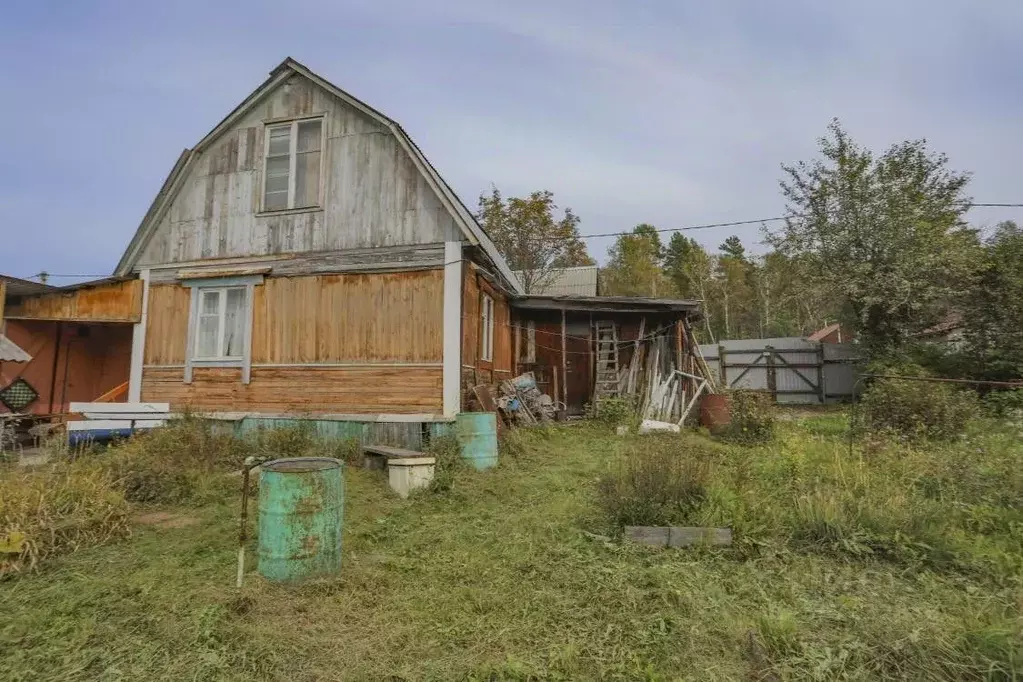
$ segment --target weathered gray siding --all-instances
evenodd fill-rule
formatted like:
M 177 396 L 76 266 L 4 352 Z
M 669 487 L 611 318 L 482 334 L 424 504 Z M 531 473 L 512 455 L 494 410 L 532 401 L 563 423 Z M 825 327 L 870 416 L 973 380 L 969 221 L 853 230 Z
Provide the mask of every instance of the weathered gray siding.
M 461 231 L 393 134 L 376 121 L 297 74 L 267 95 L 252 111 L 226 132 L 194 163 L 179 192 L 144 249 L 136 267 L 204 259 L 387 246 L 428 244 L 461 239 Z M 319 210 L 260 215 L 265 120 L 325 114 L 324 176 L 325 180 L 324 204 Z

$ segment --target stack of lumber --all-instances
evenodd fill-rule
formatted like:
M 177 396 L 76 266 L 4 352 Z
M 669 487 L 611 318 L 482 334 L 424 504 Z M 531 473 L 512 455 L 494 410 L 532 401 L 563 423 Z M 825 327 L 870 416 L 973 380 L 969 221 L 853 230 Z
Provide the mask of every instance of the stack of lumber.
M 652 330 L 644 336 L 642 325 L 639 337 L 634 342 L 624 342 L 623 345 L 632 346 L 629 361 L 621 367 L 619 374 L 619 394 L 632 401 L 642 419 L 671 423 L 682 424 L 701 394 L 714 391 L 714 384 L 706 365 L 699 353 L 699 346 L 687 325 L 677 330 L 673 325 Z

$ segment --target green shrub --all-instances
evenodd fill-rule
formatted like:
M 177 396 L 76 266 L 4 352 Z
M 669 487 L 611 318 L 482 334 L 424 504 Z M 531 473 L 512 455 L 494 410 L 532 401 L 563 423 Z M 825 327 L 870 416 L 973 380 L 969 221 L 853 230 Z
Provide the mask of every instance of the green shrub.
M 619 528 L 628 525 L 670 525 L 686 522 L 703 502 L 707 493 L 706 487 L 710 470 L 708 462 L 701 456 L 695 457 L 665 443 L 666 439 L 650 439 L 648 448 L 634 453 L 598 480 L 598 502 L 611 524 Z
M 984 396 L 982 403 L 985 411 L 997 418 L 1011 418 L 1023 421 L 1023 388 L 992 391 Z
M 47 468 L 33 471 L 11 470 L 0 477 L 0 576 L 35 567 L 38 561 L 53 555 L 72 552 L 83 547 L 103 543 L 129 534 L 128 505 L 112 477 L 107 473 L 94 468 L 61 463 Z
M 230 433 L 217 430 L 213 422 L 190 416 L 170 422 L 167 426 L 138 434 L 125 441 L 114 444 L 105 451 L 90 455 L 85 460 L 111 476 L 129 501 L 151 503 L 178 503 L 204 500 L 210 497 L 226 493 L 229 481 L 219 475 L 238 468 L 249 452 L 244 442 Z
M 746 445 L 755 445 L 769 442 L 774 438 L 776 409 L 771 395 L 763 392 L 740 389 L 729 392 L 731 420 L 729 424 L 718 431 L 716 435 L 723 440 Z
M 873 432 L 892 433 L 909 440 L 930 439 L 951 439 L 962 434 L 970 421 L 979 416 L 979 404 L 975 392 L 945 383 L 904 379 L 878 379 L 871 384 L 864 394 L 861 402 L 862 426 Z
M 588 417 L 613 429 L 619 426 L 634 426 L 638 419 L 635 403 L 633 399 L 624 397 L 611 397 L 602 399 L 588 406 Z
M 461 456 L 461 447 L 456 435 L 445 435 L 432 438 L 424 453 L 435 458 L 435 465 L 434 476 L 428 488 L 430 492 L 438 493 L 450 491 L 454 486 L 456 476 L 459 470 L 463 469 L 466 465 Z

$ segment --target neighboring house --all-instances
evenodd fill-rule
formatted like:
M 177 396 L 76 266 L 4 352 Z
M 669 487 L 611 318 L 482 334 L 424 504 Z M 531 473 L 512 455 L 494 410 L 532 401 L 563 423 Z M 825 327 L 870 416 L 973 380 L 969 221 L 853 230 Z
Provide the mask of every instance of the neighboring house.
M 597 265 L 553 269 L 537 289 L 528 293 L 535 295 L 560 296 L 598 296 L 598 266 Z M 521 279 L 522 271 L 514 271 L 515 275 Z
M 127 381 L 127 401 L 169 402 L 175 411 L 189 408 L 210 417 L 235 421 L 241 430 L 298 418 L 315 420 L 319 432 L 417 448 L 434 424 L 450 422 L 467 403 L 472 385 L 502 381 L 543 359 L 564 378 L 577 357 L 569 350 L 592 355 L 595 345 L 585 333 L 601 316 L 616 317 L 631 329 L 648 313 L 647 330 L 661 317 L 674 325 L 696 310 L 696 304 L 631 301 L 617 304 L 585 297 L 524 297 L 516 278 L 476 220 L 398 123 L 288 58 L 265 81 L 192 148 L 181 153 L 125 251 L 111 280 L 62 291 L 42 286 L 17 298 L 18 308 L 58 326 L 33 331 L 60 346 L 68 331 L 88 324 L 92 338 L 109 339 L 108 349 L 91 349 Z M 68 365 L 52 359 L 39 361 L 58 379 L 34 378 L 50 392 L 38 411 L 52 411 L 68 402 L 58 394 Z M 103 291 L 119 317 L 102 320 L 96 309 L 76 304 L 90 291 Z M 538 326 L 560 333 L 529 358 L 515 356 Z M 592 361 L 577 372 L 580 388 L 568 398 L 580 405 L 593 393 Z M 87 396 L 65 391 L 73 400 L 92 401 L 106 385 L 98 381 Z M 67 304 L 47 317 L 39 317 L 54 296 Z
M 924 330 L 914 337 L 918 341 L 939 344 L 946 344 L 953 347 L 957 347 L 963 344 L 965 339 L 965 323 L 962 313 L 955 310 L 946 315 L 942 321 Z
M 833 344 L 847 343 L 854 340 L 854 335 L 839 323 L 833 323 L 822 328 L 807 337 L 807 340 Z

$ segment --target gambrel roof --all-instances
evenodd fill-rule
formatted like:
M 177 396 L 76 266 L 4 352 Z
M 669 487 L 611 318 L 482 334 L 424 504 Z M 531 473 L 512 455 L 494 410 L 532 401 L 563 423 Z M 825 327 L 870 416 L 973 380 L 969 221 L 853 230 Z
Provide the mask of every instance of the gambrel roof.
M 491 240 L 468 209 L 425 156 L 422 151 L 398 123 L 318 75 L 300 63 L 289 57 L 273 70 L 264 82 L 191 149 L 184 150 L 165 181 L 116 267 L 114 274 L 120 276 L 129 274 L 155 231 L 163 214 L 170 205 L 199 155 L 208 148 L 236 122 L 258 105 L 263 98 L 294 75 L 301 75 L 375 121 L 390 131 L 434 192 L 470 244 L 480 247 L 506 282 L 515 293 L 522 293 L 519 282 Z

